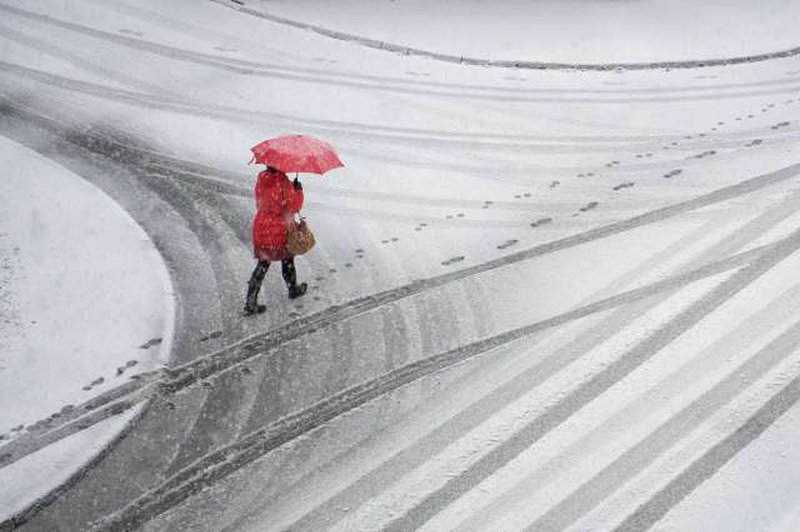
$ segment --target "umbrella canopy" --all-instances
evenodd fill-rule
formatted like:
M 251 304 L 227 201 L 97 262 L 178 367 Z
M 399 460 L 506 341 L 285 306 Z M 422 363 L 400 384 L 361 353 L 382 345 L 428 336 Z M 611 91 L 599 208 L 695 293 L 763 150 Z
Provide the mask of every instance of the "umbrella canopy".
M 285 173 L 298 172 L 322 174 L 332 169 L 344 166 L 333 149 L 328 143 L 307 135 L 297 135 L 283 136 L 263 141 L 251 148 L 254 162 L 271 166 L 280 170 Z

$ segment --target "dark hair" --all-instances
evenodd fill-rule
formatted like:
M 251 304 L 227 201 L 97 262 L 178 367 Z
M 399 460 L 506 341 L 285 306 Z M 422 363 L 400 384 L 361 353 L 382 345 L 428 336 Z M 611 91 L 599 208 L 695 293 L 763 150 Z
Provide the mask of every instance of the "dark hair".
M 266 171 L 270 173 L 275 173 L 279 174 L 286 175 L 285 172 L 284 172 L 276 167 L 268 165 L 264 165 L 266 166 Z

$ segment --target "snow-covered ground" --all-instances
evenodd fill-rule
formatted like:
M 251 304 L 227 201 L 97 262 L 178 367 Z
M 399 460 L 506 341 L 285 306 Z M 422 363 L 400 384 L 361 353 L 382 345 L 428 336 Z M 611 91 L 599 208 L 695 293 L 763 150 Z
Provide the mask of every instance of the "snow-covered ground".
M 596 0 L 592 1 L 524 0 L 438 0 L 379 0 L 366 4 L 361 0 L 326 1 L 322 0 L 272 0 L 246 3 L 248 7 L 260 9 L 267 13 L 351 35 L 456 56 L 526 61 L 581 63 L 617 63 L 708 59 L 767 53 L 797 47 L 793 29 L 800 21 L 800 14 L 791 0 L 768 0 L 756 3 L 737 0 L 707 0 L 701 3 L 689 0 Z
M 34 434 L 46 434 L 53 424 L 63 418 L 79 419 L 84 404 L 135 376 L 167 362 L 174 322 L 171 284 L 162 260 L 149 238 L 115 202 L 78 176 L 25 147 L 0 136 L 0 159 L 3 167 L 0 222 L 2 272 L 0 308 L 0 434 L 3 444 L 19 444 Z M 126 409 L 119 417 L 73 436 L 40 453 L 36 453 L 0 470 L 0 517 L 9 517 L 59 485 L 107 445 L 137 411 Z
M 556 530 L 729 529 L 732 507 L 740 528 L 790 527 L 799 506 L 797 474 L 774 455 L 790 454 L 799 384 L 797 310 L 800 105 L 800 59 L 794 54 L 721 67 L 600 71 L 514 69 L 472 66 L 382 50 L 292 24 L 298 22 L 438 52 L 539 61 L 591 62 L 668 61 L 763 54 L 791 48 L 800 10 L 789 2 L 491 2 L 415 1 L 267 2 L 88 0 L 44 0 L 29 5 L 0 0 L 0 132 L 95 184 L 128 211 L 163 253 L 179 303 L 170 367 L 138 422 L 77 480 L 19 517 L 28 530 L 145 529 L 152 530 Z M 322 177 L 304 176 L 308 216 L 319 246 L 298 261 L 299 276 L 310 284 L 308 296 L 290 302 L 273 266 L 261 295 L 269 310 L 255 319 L 241 316 L 242 296 L 252 265 L 249 238 L 254 173 L 247 148 L 266 137 L 289 132 L 314 133 L 335 145 L 347 167 Z

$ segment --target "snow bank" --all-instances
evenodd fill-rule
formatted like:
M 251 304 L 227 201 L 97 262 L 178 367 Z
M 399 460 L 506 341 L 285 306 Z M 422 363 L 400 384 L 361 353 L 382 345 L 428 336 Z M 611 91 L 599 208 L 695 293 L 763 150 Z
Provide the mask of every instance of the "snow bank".
M 26 148 L 0 136 L 0 158 L 4 172 L 0 181 L 0 342 L 0 436 L 5 444 L 28 432 L 39 430 L 76 406 L 135 375 L 166 362 L 170 349 L 173 326 L 173 301 L 170 281 L 163 261 L 149 238 L 117 204 L 83 179 Z M 73 436 L 68 441 L 0 469 L 0 519 L 20 510 L 64 480 L 112 439 L 134 414 L 130 412 Z

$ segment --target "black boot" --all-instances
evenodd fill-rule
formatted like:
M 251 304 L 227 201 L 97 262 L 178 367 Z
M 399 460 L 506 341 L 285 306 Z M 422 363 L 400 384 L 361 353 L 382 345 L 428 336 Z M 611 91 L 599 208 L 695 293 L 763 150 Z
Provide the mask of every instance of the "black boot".
M 265 261 L 260 261 L 256 267 L 248 283 L 248 288 L 244 310 L 245 315 L 249 315 L 266 312 L 266 305 L 258 304 L 257 300 L 261 285 L 267 270 L 269 266 L 269 262 Z
M 301 282 L 303 283 L 293 285 L 288 287 L 288 296 L 291 300 L 302 296 L 306 293 L 307 289 L 307 282 Z
M 282 260 L 282 275 L 288 289 L 288 297 L 291 299 L 295 299 L 304 295 L 307 290 L 307 283 L 303 282 L 298 284 L 296 277 L 296 271 L 293 259 Z

